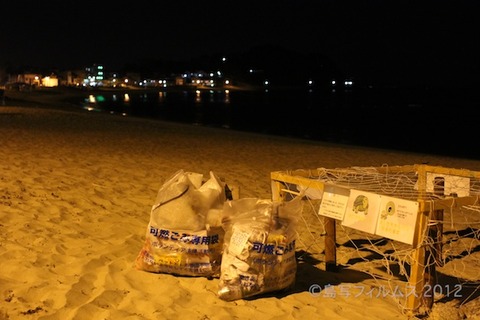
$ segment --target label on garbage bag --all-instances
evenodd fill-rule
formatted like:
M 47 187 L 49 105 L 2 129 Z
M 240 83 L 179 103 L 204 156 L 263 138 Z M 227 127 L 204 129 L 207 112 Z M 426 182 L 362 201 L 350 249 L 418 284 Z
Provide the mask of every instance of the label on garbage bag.
M 241 255 L 241 254 L 245 247 L 247 243 L 250 236 L 250 232 L 246 232 L 236 229 L 232 234 L 229 245 L 228 249 L 230 254 L 235 255 Z
M 213 228 L 209 230 L 192 231 L 184 230 L 172 230 L 165 228 L 160 228 L 150 225 L 147 232 L 147 237 L 144 245 L 136 260 L 137 268 L 152 272 L 162 272 L 182 275 L 199 276 L 218 276 L 221 260 L 221 251 L 223 243 L 223 231 L 219 228 Z

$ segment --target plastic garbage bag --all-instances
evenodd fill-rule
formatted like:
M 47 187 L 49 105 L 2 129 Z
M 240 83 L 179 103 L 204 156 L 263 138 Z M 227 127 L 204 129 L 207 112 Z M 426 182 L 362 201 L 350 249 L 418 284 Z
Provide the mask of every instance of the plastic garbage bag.
M 224 247 L 221 265 L 218 294 L 221 299 L 230 301 L 269 292 L 291 288 L 295 282 L 297 266 L 295 255 L 295 243 L 297 234 L 295 228 L 298 218 L 301 214 L 302 204 L 299 197 L 287 202 L 276 203 L 271 201 L 252 198 L 245 198 L 236 200 L 226 201 L 224 205 L 222 222 L 225 233 Z
M 178 275 L 218 277 L 220 268 L 224 235 L 224 231 L 221 224 L 221 215 L 226 198 L 226 186 L 212 171 L 208 180 L 203 183 L 203 175 L 179 170 L 161 186 L 150 214 L 150 220 L 147 228 L 145 242 L 136 259 L 136 269 L 159 273 L 169 273 Z

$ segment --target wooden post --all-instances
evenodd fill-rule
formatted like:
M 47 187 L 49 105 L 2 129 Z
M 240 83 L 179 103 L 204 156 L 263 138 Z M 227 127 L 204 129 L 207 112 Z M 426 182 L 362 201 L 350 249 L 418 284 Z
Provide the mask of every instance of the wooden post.
M 434 291 L 435 285 L 437 281 L 436 271 L 435 252 L 435 245 L 429 244 L 425 247 L 424 267 L 425 265 L 424 276 L 424 288 L 421 296 L 422 300 L 422 304 L 427 312 L 432 309 L 434 302 Z M 428 230 L 428 236 L 431 240 L 429 241 L 434 241 L 433 235 L 433 228 L 429 227 Z M 432 216 L 434 215 L 432 211 Z
M 278 182 L 280 181 L 272 180 L 271 182 L 272 200 L 275 201 L 283 201 L 283 197 L 284 197 L 282 190 L 282 183 Z
M 434 301 L 434 289 L 437 282 L 436 269 L 436 264 L 440 264 L 442 260 L 443 209 L 431 210 L 429 212 L 421 211 L 417 227 L 416 242 L 417 248 L 414 252 L 409 281 L 409 285 L 411 289 L 407 298 L 407 307 L 412 313 L 417 315 L 429 313 L 432 308 Z M 434 181 L 434 194 L 442 198 L 444 194 L 444 179 L 440 177 L 436 177 Z M 424 171 L 422 175 L 419 169 L 419 186 L 425 186 L 426 180 Z M 420 187 L 420 199 L 424 198 L 425 189 Z M 424 244 L 424 236 L 430 237 L 429 244 Z
M 430 223 L 432 230 L 432 236 L 434 240 L 435 258 L 436 263 L 439 267 L 443 266 L 443 259 L 442 255 L 443 245 L 443 227 L 444 209 L 439 209 L 434 211 L 431 219 L 436 222 L 434 224 Z M 434 191 L 435 195 L 440 196 L 438 197 L 444 198 L 445 183 L 445 179 L 442 177 L 436 177 L 434 181 Z
M 325 236 L 325 253 L 326 271 L 338 272 L 336 260 L 336 220 L 328 217 L 324 217 L 324 226 L 326 235 Z
M 436 265 L 439 264 L 442 259 L 441 253 L 442 247 L 443 219 L 443 210 L 441 209 L 430 211 L 430 217 L 428 223 L 428 230 L 427 234 L 429 239 L 428 246 L 426 247 L 425 262 L 425 270 L 424 277 L 425 289 L 422 295 L 423 299 L 423 303 L 428 310 L 433 309 L 434 299 L 434 289 L 437 282 Z M 444 194 L 444 177 L 435 177 L 434 182 L 434 194 L 439 197 L 443 198 Z
M 408 283 L 408 288 L 405 290 L 407 299 L 407 308 L 409 312 L 409 315 L 416 315 L 420 313 L 424 313 L 423 300 L 425 285 L 424 273 L 426 252 L 425 247 L 423 242 L 428 221 L 428 212 L 420 211 L 419 213 L 414 243 L 417 247 L 412 254 L 412 258 L 410 276 Z
M 428 225 L 428 213 L 425 209 L 426 187 L 426 172 L 423 166 L 420 166 L 417 171 L 418 179 L 417 183 L 418 187 L 418 195 L 419 209 L 414 238 L 414 245 L 416 248 L 413 252 L 412 257 L 410 275 L 408 282 L 408 286 L 406 290 L 407 305 L 406 305 L 409 315 L 414 315 L 424 312 L 423 300 L 425 285 L 424 273 L 426 252 L 424 241 Z

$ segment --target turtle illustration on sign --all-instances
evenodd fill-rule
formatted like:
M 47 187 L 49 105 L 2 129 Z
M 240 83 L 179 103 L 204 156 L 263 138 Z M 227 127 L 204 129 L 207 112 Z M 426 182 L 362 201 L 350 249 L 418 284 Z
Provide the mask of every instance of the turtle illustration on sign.
M 360 195 L 356 197 L 356 198 L 353 205 L 353 211 L 356 213 L 364 213 L 366 216 L 368 213 L 368 208 L 369 202 L 367 197 L 363 195 Z

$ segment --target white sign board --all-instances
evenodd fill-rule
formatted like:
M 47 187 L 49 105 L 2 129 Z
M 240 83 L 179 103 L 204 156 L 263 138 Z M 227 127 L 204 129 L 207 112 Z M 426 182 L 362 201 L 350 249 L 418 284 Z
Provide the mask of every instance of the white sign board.
M 342 225 L 348 227 L 373 234 L 375 233 L 376 226 L 379 213 L 379 208 L 381 196 L 373 193 L 352 189 L 351 190 L 350 195 Z
M 324 216 L 332 218 L 339 220 L 343 220 L 348 202 L 349 198 L 350 191 L 347 189 L 336 188 L 332 186 L 325 186 L 322 201 L 319 210 L 318 214 Z
M 418 202 L 383 196 L 382 195 L 380 202 L 380 212 L 377 223 L 376 234 L 394 240 L 409 244 L 413 244 L 413 241 L 416 225 L 419 204 Z
M 449 195 L 455 194 L 459 197 L 465 197 L 470 195 L 470 178 L 466 177 L 433 173 L 427 171 L 427 192 L 434 192 L 435 186 L 435 178 L 444 178 L 444 195 L 451 196 Z

